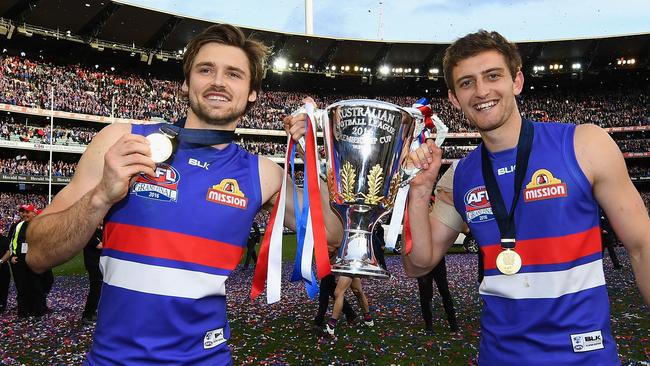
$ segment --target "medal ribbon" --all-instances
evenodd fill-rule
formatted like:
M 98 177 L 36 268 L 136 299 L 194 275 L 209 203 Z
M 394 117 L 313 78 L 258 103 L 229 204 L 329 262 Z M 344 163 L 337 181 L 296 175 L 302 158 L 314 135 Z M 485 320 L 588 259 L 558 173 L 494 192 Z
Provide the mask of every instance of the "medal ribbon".
M 182 118 L 173 124 L 164 124 L 159 130 L 171 138 L 177 138 L 183 142 L 208 146 L 229 143 L 234 140 L 235 132 L 231 131 L 206 129 L 196 129 L 184 128 L 186 118 Z
M 514 193 L 510 212 L 508 213 L 494 174 L 492 163 L 488 155 L 488 151 L 484 144 L 481 145 L 482 163 L 482 173 L 492 210 L 497 221 L 500 233 L 501 245 L 502 249 L 514 249 L 515 245 L 515 225 L 514 214 L 522 188 L 528 165 L 534 134 L 534 129 L 533 124 L 529 121 L 523 118 L 517 146 L 516 161 L 514 183 Z
M 290 150 L 288 147 L 285 157 L 284 173 L 279 196 L 274 206 L 261 246 L 253 279 L 253 283 L 251 291 L 251 299 L 254 300 L 263 291 L 265 282 L 268 281 L 267 290 L 267 303 L 271 304 L 280 300 L 281 288 L 281 271 L 283 224 L 286 206 L 286 181 Z M 291 146 L 292 142 L 291 136 L 288 136 L 287 146 Z

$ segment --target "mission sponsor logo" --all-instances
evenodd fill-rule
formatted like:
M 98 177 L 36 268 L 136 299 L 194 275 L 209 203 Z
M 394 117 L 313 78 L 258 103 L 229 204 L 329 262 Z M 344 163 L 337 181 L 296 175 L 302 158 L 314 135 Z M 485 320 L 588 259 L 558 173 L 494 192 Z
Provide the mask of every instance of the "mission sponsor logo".
M 130 193 L 140 197 L 167 202 L 176 202 L 178 198 L 178 183 L 180 179 L 180 175 L 176 169 L 170 165 L 165 163 L 156 165 L 155 175 L 151 176 L 143 174 L 138 175 L 132 187 Z
M 479 223 L 494 220 L 494 217 L 485 186 L 479 186 L 469 190 L 464 196 L 464 201 L 467 221 L 471 223 Z
M 555 178 L 551 172 L 545 169 L 539 169 L 532 175 L 531 182 L 527 184 L 524 193 L 524 201 L 529 202 L 564 197 L 568 196 L 566 184 L 559 179 Z
M 243 192 L 239 189 L 238 182 L 234 179 L 223 179 L 219 184 L 211 187 L 208 191 L 206 197 L 208 201 L 241 209 L 246 209 L 248 201 Z

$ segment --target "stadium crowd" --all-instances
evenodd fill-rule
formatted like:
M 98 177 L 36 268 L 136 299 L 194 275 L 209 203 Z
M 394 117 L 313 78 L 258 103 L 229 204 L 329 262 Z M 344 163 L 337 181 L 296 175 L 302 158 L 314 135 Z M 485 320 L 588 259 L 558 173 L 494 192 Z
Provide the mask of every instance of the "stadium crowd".
M 45 207 L 47 203 L 47 198 L 45 195 L 35 194 L 23 194 L 2 192 L 0 195 L 0 235 L 6 235 L 7 231 L 12 223 L 20 220 L 18 213 L 18 209 L 20 205 L 26 205 L 30 204 L 34 205 L 37 209 L 41 209 Z
M 0 158 L 0 173 L 4 174 L 34 176 L 49 176 L 49 167 L 46 161 L 37 161 L 28 159 L 25 155 L 19 155 L 14 158 Z M 55 161 L 53 166 L 52 175 L 59 177 L 73 177 L 76 166 L 76 163 L 60 161 Z M 463 157 L 469 151 L 464 148 L 449 146 L 445 148 L 443 158 L 446 159 L 458 159 Z M 628 170 L 631 177 L 650 177 L 650 167 L 641 165 L 628 164 Z M 304 178 L 301 166 L 298 166 L 295 173 L 296 185 L 302 186 Z M 253 153 L 261 153 L 250 150 L 248 146 L 243 146 Z
M 623 153 L 632 152 L 650 152 L 650 139 L 634 139 L 632 140 L 616 140 L 619 147 Z
M 522 114 L 536 120 L 547 121 L 556 121 L 597 124 L 602 127 L 639 126 L 650 124 L 650 115 L 648 109 L 650 102 L 650 97 L 646 91 L 629 91 L 625 93 L 592 93 L 591 91 L 575 95 L 567 95 L 563 92 L 556 91 L 532 95 L 524 94 L 521 101 L 521 110 Z
M 3 55 L 0 59 L 0 67 L 2 71 L 0 78 L 0 102 L 4 103 L 37 108 L 50 109 L 50 93 L 54 86 L 54 110 L 105 116 L 112 116 L 133 119 L 149 119 L 155 117 L 163 118 L 167 120 L 175 120 L 179 118 L 179 111 L 185 111 L 185 103 L 180 96 L 180 83 L 175 81 L 144 78 L 134 74 L 125 75 L 114 72 L 114 67 L 111 72 L 98 70 L 98 64 L 95 68 L 79 65 L 59 65 L 18 57 Z
M 81 65 L 59 65 L 15 56 L 1 55 L 0 60 L 0 103 L 50 109 L 49 91 L 55 85 L 54 108 L 58 110 L 88 114 L 133 119 L 144 119 L 159 118 L 174 121 L 181 117 L 180 113 L 186 109 L 180 90 L 181 85 L 179 81 L 142 77 L 136 74 L 126 74 L 115 71 L 99 70 L 98 65 L 94 67 Z M 594 123 L 604 127 L 650 125 L 650 118 L 647 107 L 650 103 L 650 98 L 645 90 L 628 90 L 625 94 L 607 92 L 595 93 L 591 91 L 578 94 L 568 94 L 564 91 L 526 91 L 520 99 L 522 115 L 538 120 L 584 123 Z M 292 92 L 266 91 L 260 96 L 259 101 L 244 118 L 239 127 L 282 130 L 281 118 L 299 107 L 304 94 Z M 449 126 L 451 132 L 465 132 L 469 130 L 462 117 L 445 98 L 434 98 L 431 102 L 433 108 Z M 365 98 L 369 96 L 328 94 L 324 95 L 312 95 L 321 107 L 343 99 Z M 418 96 L 376 96 L 397 105 L 408 106 L 415 102 Z
M 628 171 L 631 177 L 650 177 L 650 167 L 644 166 L 628 165 Z
M 0 158 L 0 173 L 16 175 L 37 176 L 49 176 L 49 165 L 47 162 L 28 160 L 26 156 L 22 155 L 15 158 L 8 158 L 4 159 Z M 76 163 L 72 163 L 61 161 L 55 161 L 52 167 L 52 175 L 60 177 L 73 177 L 76 166 Z
M 50 144 L 50 126 L 32 126 L 25 124 L 15 123 L 13 116 L 0 118 L 0 139 L 45 144 Z M 90 127 L 55 127 L 52 136 L 54 144 L 65 145 L 88 145 L 95 135 L 97 131 Z
M 45 144 L 49 144 L 49 127 L 30 126 L 21 124 L 13 123 L 11 119 L 0 117 L 0 139 Z M 55 127 L 54 144 L 69 146 L 74 145 L 87 145 L 98 131 L 83 127 L 65 128 Z M 248 151 L 265 156 L 278 157 L 284 157 L 286 150 L 286 143 L 273 141 L 255 141 L 247 137 L 242 136 L 237 143 Z M 461 140 L 448 140 L 444 152 L 444 159 L 459 159 L 465 156 L 472 147 Z M 650 139 L 616 139 L 622 152 L 650 152 Z M 324 148 L 319 146 L 320 155 L 324 158 Z M 458 142 L 465 145 L 456 145 Z

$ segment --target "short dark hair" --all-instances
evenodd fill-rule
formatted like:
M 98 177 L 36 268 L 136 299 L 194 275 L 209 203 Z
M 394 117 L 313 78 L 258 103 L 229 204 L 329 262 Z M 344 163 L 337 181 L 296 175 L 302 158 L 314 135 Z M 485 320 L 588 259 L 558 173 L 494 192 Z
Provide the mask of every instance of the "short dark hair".
M 513 80 L 516 76 L 517 72 L 521 70 L 522 64 L 521 57 L 517 49 L 516 44 L 510 42 L 498 32 L 493 31 L 479 30 L 478 32 L 469 34 L 457 40 L 446 49 L 443 60 L 443 70 L 446 83 L 448 88 L 455 94 L 454 82 L 452 72 L 454 67 L 461 61 L 485 51 L 495 50 L 504 56 Z
M 239 48 L 245 53 L 248 59 L 251 74 L 250 89 L 255 91 L 260 94 L 266 59 L 269 53 L 269 49 L 262 42 L 247 38 L 239 28 L 228 24 L 217 24 L 209 27 L 192 39 L 187 46 L 183 58 L 183 71 L 186 83 L 189 85 L 189 78 L 192 65 L 196 56 L 203 45 L 214 42 Z M 248 111 L 254 102 L 249 102 L 245 110 Z

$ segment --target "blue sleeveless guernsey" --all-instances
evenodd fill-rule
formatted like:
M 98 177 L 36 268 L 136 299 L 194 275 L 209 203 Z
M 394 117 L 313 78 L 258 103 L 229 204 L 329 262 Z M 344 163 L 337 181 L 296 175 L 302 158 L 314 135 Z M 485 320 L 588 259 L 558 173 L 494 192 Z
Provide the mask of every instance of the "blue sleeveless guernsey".
M 170 164 L 157 164 L 156 177 L 138 176 L 126 197 L 112 208 L 105 220 L 104 245 L 101 262 L 104 279 L 94 340 L 85 365 L 231 365 L 230 351 L 226 343 L 230 336 L 226 315 L 225 280 L 239 262 L 254 218 L 261 205 L 261 192 L 258 168 L 258 158 L 232 143 L 222 150 L 181 142 Z M 133 125 L 132 133 L 146 135 L 158 131 L 160 124 L 150 125 Z
M 598 207 L 588 180 L 578 165 L 574 150 L 575 124 L 534 123 L 534 138 L 527 170 L 515 214 L 516 236 L 516 251 L 522 257 L 522 268 L 518 273 L 510 276 L 501 274 L 496 267 L 496 257 L 501 251 L 499 229 L 490 205 L 481 171 L 481 145 L 458 163 L 454 178 L 454 202 L 457 210 L 467 223 L 478 242 L 484 257 L 484 278 L 478 289 L 484 302 L 481 321 L 482 333 L 479 352 L 479 365 L 619 365 L 616 346 L 611 334 L 609 316 L 609 304 L 602 265 Z M 489 155 L 508 212 L 512 203 L 516 148 Z

